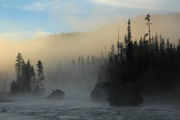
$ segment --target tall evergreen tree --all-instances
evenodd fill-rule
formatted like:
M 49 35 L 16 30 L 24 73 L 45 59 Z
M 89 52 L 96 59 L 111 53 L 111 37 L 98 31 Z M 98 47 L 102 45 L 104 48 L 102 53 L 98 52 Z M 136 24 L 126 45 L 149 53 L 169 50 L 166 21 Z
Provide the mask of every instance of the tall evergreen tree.
M 17 82 L 20 82 L 21 78 L 21 72 L 22 66 L 24 63 L 23 57 L 22 57 L 21 53 L 18 53 L 17 57 L 16 58 L 16 62 L 15 67 L 17 75 Z
M 127 27 L 128 33 L 126 38 L 125 36 L 126 50 L 126 57 L 128 61 L 132 61 L 133 57 L 133 45 L 132 41 L 131 28 L 131 21 L 129 18 L 128 23 L 128 29 Z
M 149 31 L 148 32 L 149 38 L 149 42 L 151 45 L 151 25 L 152 25 L 151 21 L 151 17 L 148 13 L 147 16 L 145 18 L 146 22 L 147 21 L 146 25 L 148 25 L 148 29 Z
M 38 81 L 37 86 L 38 88 L 36 89 L 44 89 L 44 87 L 42 83 L 42 82 L 45 78 L 44 77 L 43 65 L 41 61 L 42 60 L 39 60 L 36 65 L 37 65 L 37 70 L 38 80 L 37 78 Z
M 32 87 L 31 84 L 32 86 L 32 81 L 35 76 L 34 71 L 34 69 L 30 62 L 30 60 L 27 60 L 29 61 L 25 64 L 23 64 L 22 71 L 23 85 L 23 90 L 27 92 L 31 92 L 32 91 Z

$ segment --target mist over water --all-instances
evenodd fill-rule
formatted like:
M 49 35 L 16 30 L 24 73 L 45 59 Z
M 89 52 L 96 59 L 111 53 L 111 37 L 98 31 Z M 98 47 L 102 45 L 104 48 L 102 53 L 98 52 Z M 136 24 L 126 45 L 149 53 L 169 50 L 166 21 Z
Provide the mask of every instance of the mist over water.
M 127 20 L 117 20 L 117 23 L 113 23 L 105 26 L 98 29 L 87 32 L 76 33 L 51 35 L 42 37 L 37 37 L 32 39 L 21 41 L 13 41 L 9 39 L 2 38 L 0 42 L 0 51 L 1 55 L 0 64 L 1 65 L 0 70 L 0 81 L 4 81 L 6 78 L 7 87 L 11 81 L 15 79 L 15 68 L 14 70 L 15 59 L 18 52 L 21 52 L 25 60 L 30 59 L 32 64 L 36 64 L 36 61 L 40 59 L 43 61 L 45 69 L 45 75 L 47 78 L 45 81 L 46 83 L 51 83 L 57 81 L 56 79 L 61 79 L 56 76 L 57 70 L 62 68 L 57 68 L 58 64 L 59 66 L 60 61 L 64 64 L 69 64 L 73 59 L 77 59 L 78 56 L 83 56 L 85 57 L 94 55 L 96 56 L 100 56 L 110 49 L 111 44 L 115 44 L 117 41 L 117 30 L 119 27 L 120 38 L 123 42 L 127 29 Z M 161 34 L 166 38 L 164 39 L 170 38 L 170 42 L 171 41 L 176 43 L 179 38 L 179 34 L 178 30 L 180 26 L 179 22 L 180 18 L 180 14 L 165 14 L 163 15 L 152 15 L 152 35 Z M 147 30 L 147 27 L 143 16 L 139 16 L 132 19 L 132 32 L 133 40 L 138 40 L 140 36 L 144 36 Z M 61 87 L 61 83 L 58 85 L 56 83 L 54 84 Z M 47 84 L 47 87 L 51 85 Z
M 44 87 L 48 88 L 48 92 L 52 90 L 50 89 L 57 89 L 59 88 L 66 92 L 67 96 L 71 96 L 69 95 L 76 96 L 81 96 L 81 97 L 85 96 L 89 98 L 90 97 L 90 93 L 94 87 L 97 81 L 97 77 L 100 65 L 101 65 L 100 62 L 92 63 L 92 61 L 88 63 L 86 63 L 88 61 L 85 61 L 85 63 L 84 64 L 80 64 L 77 62 L 74 64 L 70 62 L 71 63 L 67 64 L 64 65 L 60 63 L 58 64 L 56 69 L 49 72 L 50 73 L 48 77 L 47 75 L 47 79 L 50 81 L 45 81 L 46 86 Z M 83 58 L 86 59 L 88 58 Z
M 108 54 L 111 44 L 116 43 L 118 39 L 117 30 L 119 27 L 120 40 L 123 41 L 126 34 L 127 24 L 127 20 L 117 20 L 117 23 L 113 23 L 92 31 L 86 32 L 76 33 L 58 34 L 35 38 L 27 41 L 13 41 L 4 39 L 0 41 L 0 52 L 1 56 L 0 63 L 0 90 L 8 92 L 11 81 L 16 79 L 15 60 L 18 52 L 21 52 L 26 62 L 29 58 L 34 67 L 39 59 L 43 61 L 45 79 L 43 82 L 45 89 L 45 95 L 33 97 L 26 96 L 20 97 L 20 96 L 12 97 L 15 101 L 11 103 L 0 103 L 0 120 L 180 120 L 180 109 L 179 102 L 175 103 L 171 102 L 162 102 L 162 99 L 151 99 L 147 97 L 144 104 L 137 106 L 129 107 L 121 106 L 123 107 L 111 106 L 107 103 L 100 103 L 92 101 L 90 97 L 90 94 L 97 82 L 101 65 L 105 63 L 104 58 Z M 165 15 L 153 15 L 152 24 L 152 35 L 161 34 L 167 38 L 169 37 L 171 42 L 175 43 L 179 40 L 180 14 L 169 14 Z M 147 29 L 145 25 L 144 19 L 141 15 L 132 19 L 132 32 L 133 40 L 137 40 L 146 33 Z M 52 91 L 57 89 L 60 89 L 65 92 L 65 97 L 60 100 L 47 100 L 46 98 Z M 78 61 L 80 57 L 82 61 Z M 96 62 L 92 62 L 94 58 Z
M 15 102 L 13 103 L 1 103 L 0 106 L 0 119 L 3 120 L 128 120 L 126 119 L 135 120 L 179 120 L 180 116 L 179 114 L 180 112 L 180 107 L 176 105 L 158 104 L 146 103 L 142 106 L 132 107 L 112 107 L 106 104 L 102 103 L 95 103 L 90 100 L 91 99 L 84 98 L 77 96 L 65 97 L 65 99 L 61 100 L 49 101 L 42 98 L 17 98 Z

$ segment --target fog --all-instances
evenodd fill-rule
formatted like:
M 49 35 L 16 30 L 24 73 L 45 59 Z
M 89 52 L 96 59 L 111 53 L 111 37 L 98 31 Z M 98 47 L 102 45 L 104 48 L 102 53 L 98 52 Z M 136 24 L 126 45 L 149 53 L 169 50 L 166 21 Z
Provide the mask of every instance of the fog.
M 88 71 L 84 73 L 84 67 L 80 70 L 76 67 L 73 68 L 68 65 L 73 60 L 71 59 L 76 59 L 80 56 L 84 56 L 85 61 L 88 56 L 92 56 L 101 57 L 101 55 L 105 54 L 105 46 L 108 52 L 111 45 L 117 43 L 117 30 L 119 27 L 120 40 L 123 40 L 127 30 L 127 19 L 118 20 L 118 18 L 117 22 L 110 24 L 104 26 L 97 29 L 86 32 L 73 33 L 55 34 L 33 38 L 27 40 L 19 41 L 8 40 L 0 37 L 0 53 L 1 57 L 0 62 L 0 74 L 1 72 L 0 81 L 2 84 L 5 79 L 7 84 L 7 90 L 10 82 L 15 79 L 15 70 L 14 66 L 16 57 L 18 52 L 20 51 L 26 62 L 29 58 L 34 66 L 35 67 L 36 63 L 39 59 L 43 61 L 44 66 L 45 76 L 45 81 L 44 81 L 46 89 L 50 90 L 52 88 L 61 88 L 67 91 L 74 91 L 74 87 L 78 91 L 76 92 L 84 90 L 90 91 L 94 85 L 96 81 L 98 69 L 100 64 L 96 65 Z M 180 28 L 180 14 L 168 14 L 164 15 L 152 15 L 152 35 L 160 34 L 166 38 L 170 38 L 171 41 L 176 42 L 180 38 L 178 29 Z M 132 18 L 132 32 L 133 40 L 138 40 L 140 36 L 144 36 L 144 34 L 148 32 L 144 16 L 140 16 Z M 87 75 L 89 71 L 91 75 Z

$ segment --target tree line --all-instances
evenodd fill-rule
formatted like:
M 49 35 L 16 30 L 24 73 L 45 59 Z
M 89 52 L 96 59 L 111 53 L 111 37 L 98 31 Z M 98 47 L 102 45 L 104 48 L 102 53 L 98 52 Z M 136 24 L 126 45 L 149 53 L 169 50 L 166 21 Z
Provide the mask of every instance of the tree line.
M 145 19 L 147 21 L 148 29 L 148 33 L 146 34 L 137 41 L 132 39 L 131 28 L 131 20 L 129 19 L 128 21 L 127 34 L 124 38 L 123 42 L 118 41 L 116 45 L 112 45 L 111 49 L 108 56 L 108 60 L 105 65 L 102 66 L 98 76 L 98 83 L 104 82 L 121 86 L 126 85 L 130 85 L 134 86 L 143 92 L 150 93 L 160 92 L 165 91 L 170 91 L 174 89 L 179 84 L 180 70 L 180 41 L 176 44 L 171 43 L 169 39 L 165 39 L 160 35 L 151 36 L 151 18 L 149 14 L 148 14 Z M 146 38 L 149 37 L 149 39 Z
M 24 93 L 32 93 L 34 94 L 39 93 L 44 91 L 44 87 L 42 82 L 45 78 L 44 79 L 43 69 L 43 65 L 40 59 L 36 64 L 37 70 L 37 77 L 33 66 L 33 64 L 32 66 L 29 59 L 26 63 L 24 60 L 21 54 L 22 53 L 18 53 L 17 57 L 16 58 L 15 71 L 16 69 L 16 80 L 13 80 L 11 84 L 10 89 L 11 93 L 15 94 Z

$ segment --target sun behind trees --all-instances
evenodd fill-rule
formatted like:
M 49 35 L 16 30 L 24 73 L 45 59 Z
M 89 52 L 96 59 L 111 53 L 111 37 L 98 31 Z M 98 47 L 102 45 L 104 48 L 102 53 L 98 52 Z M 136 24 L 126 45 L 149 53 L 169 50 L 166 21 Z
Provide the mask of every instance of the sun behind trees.
M 10 87 L 11 93 L 16 94 L 21 94 L 25 93 L 34 94 L 38 94 L 44 92 L 44 87 L 42 83 L 42 82 L 44 79 L 43 70 L 43 66 L 41 61 L 39 60 L 37 63 L 37 73 L 38 77 L 36 79 L 36 76 L 35 71 L 33 66 L 31 64 L 29 59 L 27 62 L 27 64 L 24 60 L 21 54 L 22 53 L 18 53 L 16 60 L 15 68 L 16 70 L 16 80 L 13 80 Z
M 169 42 L 169 39 L 165 40 L 161 35 L 150 36 L 151 32 L 150 27 L 151 24 L 150 19 L 150 15 L 147 15 L 145 20 L 149 21 L 147 23 L 149 31 L 144 36 L 144 38 L 141 37 L 139 41 L 133 41 L 131 34 L 131 20 L 128 21 L 128 29 L 127 27 L 128 32 L 125 38 L 123 43 L 118 41 L 117 46 L 117 53 L 115 48 L 113 44 L 109 54 L 107 63 L 103 66 L 99 74 L 98 82 L 91 94 L 92 98 L 95 100 L 104 100 L 108 102 L 113 105 L 138 105 L 143 102 L 142 95 L 150 95 L 148 94 L 156 95 L 163 92 L 172 92 L 179 85 L 180 69 L 180 42 L 176 45 Z M 149 36 L 149 40 L 145 40 L 147 36 Z

